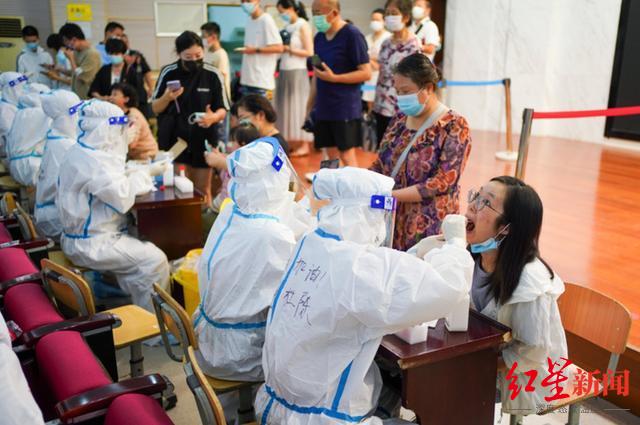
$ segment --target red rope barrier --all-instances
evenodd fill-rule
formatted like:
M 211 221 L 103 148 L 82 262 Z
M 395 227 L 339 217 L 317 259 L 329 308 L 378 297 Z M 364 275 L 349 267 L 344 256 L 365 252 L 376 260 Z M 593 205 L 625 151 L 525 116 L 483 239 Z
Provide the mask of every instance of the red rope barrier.
M 567 111 L 551 112 L 540 112 L 534 111 L 532 117 L 534 119 L 553 119 L 576 118 L 604 116 L 617 116 L 636 115 L 640 115 L 640 106 L 632 106 L 628 107 L 621 107 L 598 110 Z

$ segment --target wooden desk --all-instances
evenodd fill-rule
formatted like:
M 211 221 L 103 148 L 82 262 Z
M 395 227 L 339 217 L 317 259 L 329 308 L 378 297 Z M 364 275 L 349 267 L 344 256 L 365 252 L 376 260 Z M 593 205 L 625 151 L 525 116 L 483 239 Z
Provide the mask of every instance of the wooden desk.
M 139 239 L 152 242 L 162 250 L 167 256 L 171 260 L 184 256 L 190 249 L 203 247 L 203 236 L 201 208 L 205 198 L 198 192 L 184 194 L 170 186 L 162 191 L 158 191 L 137 197 L 132 210 L 136 224 L 135 228 L 130 229 L 130 234 L 136 235 Z
M 447 332 L 443 318 L 438 323 L 435 329 L 429 329 L 427 342 L 410 345 L 394 335 L 385 336 L 377 354 L 386 360 L 397 363 L 402 371 L 402 393 L 403 405 L 416 413 L 422 425 L 453 425 L 460 424 L 493 425 L 497 374 L 498 348 L 509 328 L 474 311 L 470 311 L 468 332 Z

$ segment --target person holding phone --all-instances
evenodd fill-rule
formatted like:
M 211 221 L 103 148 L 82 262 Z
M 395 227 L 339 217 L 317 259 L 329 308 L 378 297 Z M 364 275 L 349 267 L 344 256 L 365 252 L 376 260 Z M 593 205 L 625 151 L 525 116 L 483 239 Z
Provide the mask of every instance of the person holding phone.
M 317 149 L 326 148 L 331 159 L 340 158 L 346 166 L 358 166 L 354 149 L 362 143 L 361 116 L 362 118 L 361 85 L 372 77 L 367 44 L 363 35 L 354 25 L 348 23 L 341 17 L 339 0 L 314 0 L 312 6 L 314 25 L 318 31 L 314 40 L 314 46 L 317 57 L 313 58 L 314 72 L 309 99 L 307 103 L 307 118 L 314 110 L 314 142 Z
M 211 201 L 211 184 L 212 172 L 205 161 L 205 140 L 215 147 L 218 141 L 218 133 L 215 124 L 223 120 L 229 107 L 229 103 L 224 91 L 223 78 L 215 67 L 204 62 L 204 50 L 201 38 L 193 32 L 185 31 L 175 39 L 175 47 L 179 58 L 176 62 L 166 65 L 161 71 L 152 98 L 152 108 L 154 113 L 158 115 L 158 141 L 160 149 L 167 150 L 174 145 L 179 137 L 187 141 L 189 147 L 174 161 L 178 164 L 185 165 L 186 176 L 193 181 L 195 188 L 204 194 L 207 206 Z

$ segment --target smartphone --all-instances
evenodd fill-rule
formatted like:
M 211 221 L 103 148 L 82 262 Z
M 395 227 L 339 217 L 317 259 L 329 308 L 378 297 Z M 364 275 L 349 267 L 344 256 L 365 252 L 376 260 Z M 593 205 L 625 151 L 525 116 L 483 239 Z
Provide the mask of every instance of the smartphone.
M 206 152 L 211 153 L 213 149 L 211 145 L 209 144 L 208 140 L 205 139 L 204 141 L 204 145 Z
M 339 168 L 339 159 L 332 159 L 330 160 L 322 160 L 320 164 L 320 168 L 337 169 Z
M 166 85 L 171 91 L 175 91 L 181 88 L 181 84 L 180 80 L 173 80 L 171 81 L 167 81 Z
M 324 68 L 322 64 L 323 62 L 321 58 L 316 54 L 312 56 L 311 60 L 313 67 L 317 68 L 322 69 Z

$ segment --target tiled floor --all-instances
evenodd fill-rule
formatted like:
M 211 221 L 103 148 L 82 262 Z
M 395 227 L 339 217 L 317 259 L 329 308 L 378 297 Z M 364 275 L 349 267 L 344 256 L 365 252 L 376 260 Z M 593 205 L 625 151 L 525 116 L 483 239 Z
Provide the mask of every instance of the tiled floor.
M 160 373 L 166 376 L 173 382 L 178 399 L 178 405 L 170 411 L 169 415 L 176 425 L 197 425 L 201 423 L 197 408 L 192 395 L 186 384 L 182 365 L 169 359 L 162 346 L 158 347 L 148 347 L 143 347 L 145 359 L 144 364 L 146 373 Z M 628 412 L 619 410 L 613 405 L 600 399 L 585 405 L 585 410 L 591 410 L 581 415 L 581 425 L 640 425 L 640 418 Z M 552 413 L 545 416 L 535 416 L 525 418 L 524 425 L 565 425 L 567 418 L 567 413 Z M 129 371 L 129 350 L 119 350 L 118 355 L 118 368 L 120 372 L 121 378 L 125 378 Z M 509 425 L 509 415 L 504 415 L 500 420 L 500 405 L 496 405 L 496 420 L 494 424 Z

